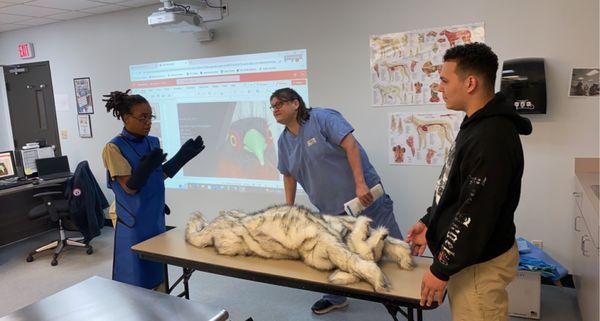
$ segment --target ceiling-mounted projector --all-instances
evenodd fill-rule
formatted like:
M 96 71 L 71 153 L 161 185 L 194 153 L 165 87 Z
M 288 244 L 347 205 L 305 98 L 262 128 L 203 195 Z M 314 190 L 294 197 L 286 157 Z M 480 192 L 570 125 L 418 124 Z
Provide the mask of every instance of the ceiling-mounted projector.
M 177 3 L 172 0 L 161 0 L 163 7 L 159 8 L 157 12 L 152 13 L 148 18 L 148 25 L 172 32 L 189 32 L 194 33 L 199 41 L 205 41 L 212 40 L 213 34 L 212 30 L 205 25 L 206 22 L 222 20 L 224 15 L 228 15 L 228 7 L 222 0 L 214 1 L 217 3 L 209 4 L 208 0 L 181 0 Z
M 209 29 L 204 25 L 203 20 L 197 13 L 191 12 L 186 12 L 185 10 L 177 11 L 166 11 L 153 12 L 148 18 L 148 26 L 160 28 L 164 30 L 175 32 L 201 32 Z

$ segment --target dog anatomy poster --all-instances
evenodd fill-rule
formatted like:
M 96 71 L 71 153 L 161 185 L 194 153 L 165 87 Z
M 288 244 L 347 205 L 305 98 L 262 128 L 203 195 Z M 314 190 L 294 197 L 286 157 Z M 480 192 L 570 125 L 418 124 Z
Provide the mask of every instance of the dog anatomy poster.
M 438 112 L 431 112 L 415 113 L 409 112 L 389 113 L 389 142 L 388 151 L 390 164 L 409 165 L 426 165 L 439 166 L 443 165 L 458 132 L 465 113 L 450 111 L 440 111 Z
M 370 38 L 370 69 L 372 88 L 372 106 L 435 104 L 442 103 L 442 97 L 438 92 L 439 74 L 443 61 L 443 56 L 446 50 L 457 45 L 475 42 L 484 42 L 484 24 L 480 23 L 449 26 L 372 36 Z

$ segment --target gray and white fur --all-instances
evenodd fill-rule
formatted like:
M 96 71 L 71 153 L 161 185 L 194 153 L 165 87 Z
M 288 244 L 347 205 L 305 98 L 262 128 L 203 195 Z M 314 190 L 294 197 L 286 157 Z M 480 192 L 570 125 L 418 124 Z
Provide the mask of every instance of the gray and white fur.
M 214 246 L 218 254 L 229 255 L 257 256 L 272 259 L 297 259 L 314 268 L 321 270 L 335 270 L 329 277 L 329 282 L 336 284 L 349 284 L 364 280 L 373 286 L 374 290 L 379 292 L 389 289 L 389 282 L 377 264 L 383 256 L 395 262 L 403 269 L 413 269 L 413 263 L 408 244 L 401 240 L 390 237 L 386 228 L 380 227 L 373 229 L 369 227 L 370 219 L 364 216 L 355 217 L 347 216 L 322 215 L 311 211 L 302 206 L 275 206 L 250 214 L 234 210 L 230 211 L 223 211 L 211 222 L 206 221 L 200 213 L 195 213 L 187 224 L 185 235 L 186 241 L 200 248 Z

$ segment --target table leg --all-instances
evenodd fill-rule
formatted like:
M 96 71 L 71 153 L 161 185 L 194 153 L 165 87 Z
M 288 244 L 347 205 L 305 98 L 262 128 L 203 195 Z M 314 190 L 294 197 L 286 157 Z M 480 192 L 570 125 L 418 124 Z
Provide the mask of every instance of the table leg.
M 164 264 L 164 279 L 165 293 L 170 294 L 169 278 L 168 271 L 168 264 Z
M 392 317 L 394 321 L 399 321 L 397 317 L 397 313 L 402 310 L 396 305 L 387 303 L 383 303 L 386 308 L 388 312 Z
M 184 278 L 183 282 L 184 284 L 184 288 L 185 298 L 189 300 L 189 282 L 188 282 L 194 270 L 183 268 Z
M 416 311 L 417 319 L 418 321 L 422 321 L 422 310 L 418 308 L 407 307 L 405 312 L 400 306 L 393 304 L 387 303 L 383 303 L 386 308 L 388 312 L 392 317 L 394 321 L 399 321 L 398 317 L 397 316 L 398 313 L 402 314 L 408 321 L 414 321 L 415 319 L 415 309 Z
M 407 320 L 410 321 L 414 321 L 414 309 L 411 307 L 407 307 Z

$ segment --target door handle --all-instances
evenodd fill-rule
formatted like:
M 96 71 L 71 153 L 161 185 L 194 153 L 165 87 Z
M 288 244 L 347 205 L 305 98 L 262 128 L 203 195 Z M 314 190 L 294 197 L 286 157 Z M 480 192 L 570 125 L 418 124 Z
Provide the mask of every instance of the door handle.
M 589 257 L 590 256 L 589 253 L 586 248 L 586 243 L 589 241 L 591 241 L 591 237 L 590 239 L 589 235 L 583 235 L 581 238 L 581 249 L 583 256 Z
M 582 253 L 582 255 L 587 257 L 588 255 L 586 254 L 585 247 L 585 239 L 586 235 L 582 235 L 584 236 L 581 236 L 580 248 Z
M 578 229 L 578 219 L 582 219 L 582 217 L 580 216 L 576 216 L 574 219 L 574 230 L 579 232 L 583 230 Z

